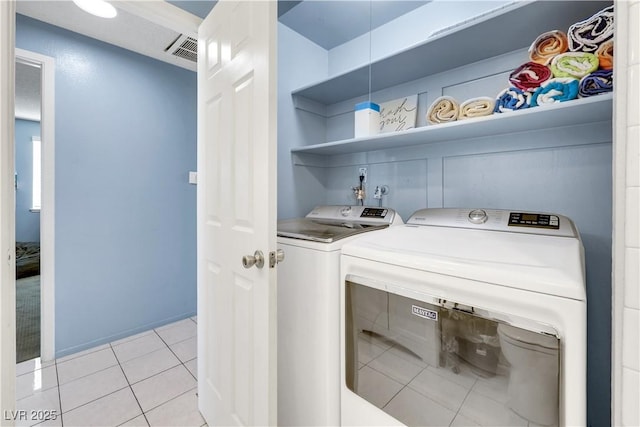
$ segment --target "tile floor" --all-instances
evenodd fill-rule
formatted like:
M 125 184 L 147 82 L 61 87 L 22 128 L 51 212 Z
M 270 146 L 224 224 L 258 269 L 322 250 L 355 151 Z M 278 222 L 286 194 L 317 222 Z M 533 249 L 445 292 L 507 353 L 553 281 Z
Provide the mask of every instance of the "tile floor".
M 508 398 L 508 378 L 504 375 L 496 375 L 490 378 L 485 378 L 476 374 L 467 364 L 460 364 L 460 373 L 456 374 L 451 370 L 429 365 L 409 351 L 384 337 L 367 333 L 360 333 L 358 341 L 358 394 L 370 402 L 409 426 L 518 426 L 533 427 L 534 425 L 516 414 L 506 405 Z
M 16 426 L 42 425 L 51 426 L 199 426 L 206 425 L 197 408 L 197 381 L 196 318 L 194 317 L 49 362 L 41 363 L 39 358 L 17 364 L 17 401 Z

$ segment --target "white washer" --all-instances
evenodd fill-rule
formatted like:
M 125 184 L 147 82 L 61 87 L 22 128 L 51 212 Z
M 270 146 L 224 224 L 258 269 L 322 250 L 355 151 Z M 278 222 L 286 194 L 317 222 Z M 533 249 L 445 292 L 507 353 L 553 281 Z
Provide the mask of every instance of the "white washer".
M 414 213 L 407 224 L 360 237 L 343 246 L 341 260 L 341 425 L 534 425 L 528 405 L 543 407 L 545 424 L 568 426 L 586 424 L 586 303 L 583 247 L 577 230 L 571 220 L 561 215 L 486 209 L 424 209 Z M 510 364 L 505 355 L 516 357 L 525 353 L 528 361 L 545 357 L 544 362 L 531 367 L 538 375 L 524 371 L 531 384 L 519 380 L 523 362 Z M 525 398 L 535 394 L 552 397 L 537 403 Z
M 376 207 L 352 206 L 318 206 L 304 218 L 278 221 L 278 248 L 284 250 L 285 258 L 278 266 L 278 425 L 288 426 L 315 425 L 321 426 L 338 425 L 340 421 L 339 376 L 339 325 L 340 251 L 343 245 L 362 233 L 368 233 L 403 223 L 401 217 L 392 209 Z

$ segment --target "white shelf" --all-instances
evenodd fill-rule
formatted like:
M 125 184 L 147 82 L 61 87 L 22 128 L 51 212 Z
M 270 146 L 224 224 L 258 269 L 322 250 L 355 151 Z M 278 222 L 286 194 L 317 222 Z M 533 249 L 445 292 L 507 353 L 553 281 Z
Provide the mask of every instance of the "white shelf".
M 382 59 L 375 61 L 371 64 L 371 88 L 372 92 L 404 83 L 516 50 L 529 47 L 538 35 L 546 31 L 558 29 L 566 31 L 571 24 L 587 18 L 596 12 L 610 5 L 612 1 L 575 1 L 555 0 L 551 1 L 519 2 L 486 14 L 434 35 L 427 41 Z M 369 89 L 369 73 L 367 65 L 293 91 L 293 96 L 301 96 L 328 105 L 367 94 Z
M 597 96 L 517 111 L 495 114 L 489 116 L 442 124 L 426 126 L 405 131 L 331 142 L 309 146 L 293 148 L 290 152 L 299 154 L 335 155 L 397 148 L 434 143 L 508 134 L 584 124 L 611 120 L 613 94 L 604 94 Z

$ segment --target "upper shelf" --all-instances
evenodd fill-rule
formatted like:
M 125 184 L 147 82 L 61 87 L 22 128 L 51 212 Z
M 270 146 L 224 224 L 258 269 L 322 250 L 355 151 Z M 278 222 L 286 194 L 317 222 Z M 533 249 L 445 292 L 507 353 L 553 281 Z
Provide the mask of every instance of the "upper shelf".
M 424 77 L 527 47 L 543 32 L 556 29 L 565 31 L 574 23 L 585 19 L 600 10 L 610 5 L 612 1 L 556 1 L 519 2 L 480 16 L 436 34 L 426 41 L 387 57 L 371 62 L 371 91 L 373 92 Z M 367 94 L 369 90 L 369 64 L 294 91 L 293 95 L 301 96 L 328 105 Z
M 432 143 L 500 135 L 559 127 L 570 126 L 611 120 L 613 94 L 604 94 L 592 97 L 515 111 L 459 121 L 416 128 L 398 132 L 381 134 L 373 136 L 331 142 L 309 146 L 293 148 L 291 153 L 304 153 L 326 155 L 343 154 L 404 147 Z

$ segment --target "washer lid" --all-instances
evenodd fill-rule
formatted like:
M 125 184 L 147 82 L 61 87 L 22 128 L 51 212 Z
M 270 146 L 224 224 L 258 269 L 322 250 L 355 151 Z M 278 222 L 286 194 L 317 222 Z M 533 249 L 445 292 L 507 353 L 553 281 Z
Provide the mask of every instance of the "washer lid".
M 278 236 L 327 243 L 362 233 L 385 228 L 392 224 L 402 224 L 402 219 L 393 209 L 382 207 L 331 205 L 316 206 L 304 219 L 278 220 L 277 231 Z
M 348 221 L 336 222 L 331 223 L 327 221 L 305 218 L 301 219 L 297 219 L 278 221 L 277 236 L 313 241 L 325 243 L 330 243 L 348 237 L 369 231 L 378 230 L 388 227 L 389 224 L 371 225 Z
M 500 323 L 497 328 L 499 336 L 501 334 L 505 337 L 517 343 L 521 343 L 551 349 L 559 349 L 559 341 L 556 337 L 539 333 L 516 327 Z
M 447 227 L 416 226 L 407 224 L 365 235 L 343 246 L 341 255 L 354 257 L 403 267 L 519 289 L 583 301 L 586 299 L 585 288 L 583 249 L 580 240 L 576 238 Z

